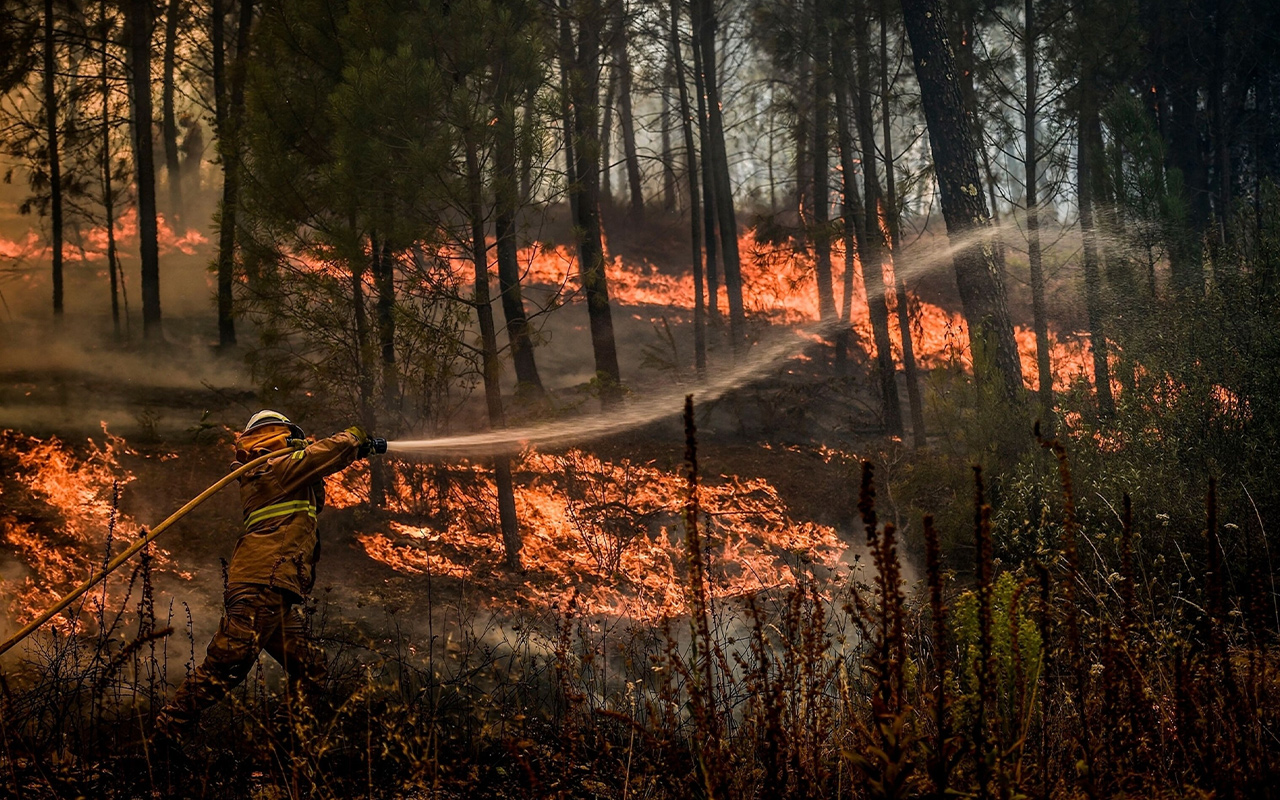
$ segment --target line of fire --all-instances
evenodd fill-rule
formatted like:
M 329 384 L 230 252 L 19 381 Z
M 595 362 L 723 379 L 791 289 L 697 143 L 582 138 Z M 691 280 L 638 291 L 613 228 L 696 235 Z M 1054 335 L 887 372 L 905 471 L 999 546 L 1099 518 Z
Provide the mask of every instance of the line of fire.
M 1256 0 L 6 0 L 0 17 L 0 798 L 740 800 L 1280 798 L 1280 3 Z

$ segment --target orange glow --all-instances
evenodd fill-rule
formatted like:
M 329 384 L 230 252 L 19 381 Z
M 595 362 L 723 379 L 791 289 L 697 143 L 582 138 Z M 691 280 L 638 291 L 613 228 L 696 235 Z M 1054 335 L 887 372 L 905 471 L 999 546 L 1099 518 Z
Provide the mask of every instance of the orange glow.
M 7 498 L 6 508 L 26 508 L 22 519 L 10 511 L 0 511 L 0 540 L 22 568 L 16 578 L 0 580 L 0 592 L 10 598 L 6 609 L 10 617 L 21 623 L 31 619 L 104 561 L 112 506 L 113 486 L 124 487 L 134 477 L 120 466 L 117 455 L 128 450 L 123 440 L 106 433 L 102 443 L 89 439 L 86 450 L 80 454 L 56 438 L 40 439 L 9 431 L 0 431 L 0 451 L 16 456 L 17 466 L 13 477 L 18 487 L 19 497 Z M 132 520 L 118 514 L 115 534 L 117 541 L 138 528 Z M 167 560 L 163 551 L 154 550 L 162 563 Z
M 470 463 L 447 468 L 453 480 L 466 481 L 470 491 L 449 494 L 435 510 L 442 524 L 391 522 L 386 530 L 357 536 L 368 556 L 404 573 L 503 584 L 492 600 L 498 608 L 553 607 L 576 592 L 579 611 L 653 622 L 686 612 L 683 512 L 684 479 L 679 473 L 632 461 L 609 462 L 582 451 L 572 450 L 562 456 L 527 451 L 516 465 L 516 504 L 523 542 L 522 557 L 528 573 L 517 578 L 506 578 L 495 512 L 473 507 L 476 494 L 491 498 L 496 492 L 487 470 Z M 729 598 L 797 582 L 793 564 L 806 563 L 830 570 L 839 569 L 846 547 L 833 528 L 791 518 L 775 488 L 763 479 L 720 476 L 702 487 L 703 532 L 708 544 L 712 597 Z M 367 491 L 367 472 L 348 471 L 341 480 L 330 481 L 329 502 L 340 507 L 359 501 Z M 408 485 L 402 474 L 389 501 L 390 511 L 405 516 L 432 488 Z

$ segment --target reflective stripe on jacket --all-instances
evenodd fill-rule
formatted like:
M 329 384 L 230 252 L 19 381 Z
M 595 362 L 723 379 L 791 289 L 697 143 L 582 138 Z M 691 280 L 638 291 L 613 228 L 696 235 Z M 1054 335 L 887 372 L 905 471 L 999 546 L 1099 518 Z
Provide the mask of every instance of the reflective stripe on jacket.
M 254 584 L 271 586 L 302 596 L 310 590 L 314 582 L 314 567 L 319 555 L 319 542 L 316 532 L 316 515 L 323 506 L 324 494 L 323 478 L 350 465 L 358 456 L 359 441 L 355 435 L 344 432 L 316 442 L 299 451 L 276 458 L 240 478 L 245 530 L 236 545 L 228 570 L 228 584 Z

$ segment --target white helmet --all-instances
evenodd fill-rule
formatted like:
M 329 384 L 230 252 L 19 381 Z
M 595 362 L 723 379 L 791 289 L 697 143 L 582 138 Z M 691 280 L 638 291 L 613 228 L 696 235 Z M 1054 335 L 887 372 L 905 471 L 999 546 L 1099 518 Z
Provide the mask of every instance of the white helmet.
M 255 429 L 269 425 L 283 425 L 289 427 L 294 438 L 304 438 L 305 434 L 302 428 L 294 423 L 282 413 L 265 409 L 253 414 L 241 434 L 246 434 Z

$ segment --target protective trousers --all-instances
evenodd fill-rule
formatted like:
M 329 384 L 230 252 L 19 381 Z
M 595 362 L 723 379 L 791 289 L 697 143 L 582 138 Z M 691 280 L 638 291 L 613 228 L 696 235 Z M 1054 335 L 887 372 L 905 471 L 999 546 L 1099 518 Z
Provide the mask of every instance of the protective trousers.
M 287 671 L 292 697 L 314 698 L 326 674 L 326 659 L 322 649 L 307 638 L 304 621 L 291 596 L 270 587 L 255 585 L 234 585 L 228 588 L 225 600 L 225 613 L 218 629 L 208 647 L 205 660 L 180 686 L 174 699 L 163 711 L 164 723 L 180 729 L 190 727 L 202 711 L 216 703 L 245 678 L 262 650 L 266 650 Z

